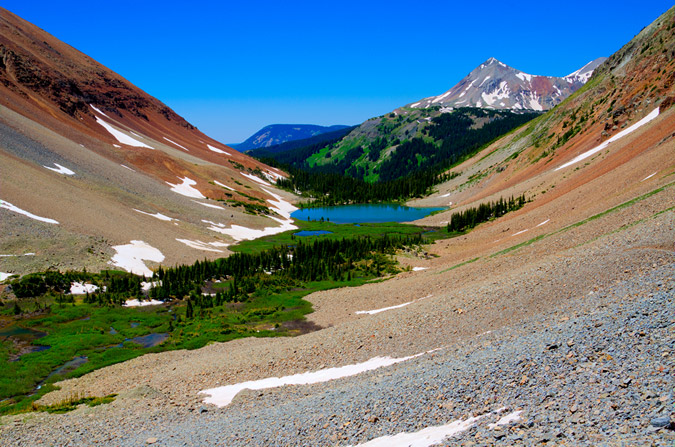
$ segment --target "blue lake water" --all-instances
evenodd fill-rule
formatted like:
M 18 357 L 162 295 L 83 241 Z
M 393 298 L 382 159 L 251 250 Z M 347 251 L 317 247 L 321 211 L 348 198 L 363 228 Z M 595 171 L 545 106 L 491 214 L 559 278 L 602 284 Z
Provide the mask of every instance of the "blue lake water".
M 296 236 L 305 237 L 311 236 L 315 236 L 328 234 L 332 234 L 334 232 L 322 230 L 312 231 L 310 231 L 305 230 L 293 234 Z
M 423 218 L 435 211 L 446 209 L 442 207 L 416 208 L 412 207 L 402 206 L 395 204 L 365 204 L 363 205 L 351 205 L 328 207 L 322 207 L 301 209 L 292 213 L 291 217 L 300 220 L 321 220 L 322 216 L 326 220 L 335 223 L 370 223 L 393 222 L 408 222 Z

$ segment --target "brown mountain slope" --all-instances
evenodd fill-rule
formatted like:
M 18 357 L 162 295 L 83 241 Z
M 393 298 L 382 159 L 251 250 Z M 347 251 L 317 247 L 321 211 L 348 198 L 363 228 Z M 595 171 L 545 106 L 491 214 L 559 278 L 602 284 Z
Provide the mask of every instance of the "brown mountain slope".
M 12 255 L 35 251 L 35 257 L 0 257 L 0 272 L 17 273 L 54 266 L 60 268 L 104 268 L 115 253 L 113 246 L 141 240 L 163 252 L 165 263 L 190 262 L 198 258 L 220 256 L 226 252 L 225 246 L 240 237 L 232 228 L 233 224 L 248 228 L 279 228 L 279 222 L 269 219 L 268 215 L 284 221 L 287 215 L 271 203 L 279 195 L 291 200 L 291 196 L 274 189 L 268 181 L 281 173 L 206 136 L 165 105 L 87 56 L 6 10 L 0 8 L 0 161 L 3 171 L 0 181 L 1 216 L 4 229 L 0 238 L 0 253 Z M 15 208 L 58 222 L 58 224 L 37 220 L 20 213 Z

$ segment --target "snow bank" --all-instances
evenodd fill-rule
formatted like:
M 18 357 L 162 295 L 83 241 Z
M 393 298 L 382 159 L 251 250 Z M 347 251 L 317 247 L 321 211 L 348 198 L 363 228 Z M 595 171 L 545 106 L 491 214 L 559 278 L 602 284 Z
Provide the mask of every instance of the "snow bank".
M 207 147 L 212 151 L 218 153 L 227 155 L 231 155 L 231 154 L 223 150 L 217 148 L 209 144 L 207 144 Z
M 93 293 L 100 288 L 93 284 L 76 282 L 72 282 L 70 289 L 70 294 L 75 295 L 83 295 L 87 293 Z
M 32 219 L 47 223 L 55 224 L 59 224 L 59 222 L 53 219 L 42 217 L 35 215 L 16 206 L 4 200 L 0 200 L 0 207 L 26 216 Z
M 135 211 L 156 218 L 163 221 L 169 221 L 177 220 L 159 213 L 160 212 L 153 214 L 149 213 L 136 209 L 133 210 Z
M 163 137 L 164 139 L 165 140 L 182 149 L 189 152 L 189 150 L 185 147 L 165 137 Z
M 428 447 L 442 442 L 447 438 L 453 436 L 469 429 L 477 422 L 485 416 L 474 417 L 463 420 L 457 420 L 445 425 L 429 427 L 417 432 L 409 433 L 404 432 L 391 436 L 384 436 L 373 439 L 355 447 L 390 447 L 395 446 L 418 447 Z
M 152 276 L 153 272 L 145 265 L 144 260 L 159 262 L 163 261 L 165 257 L 159 250 L 142 241 L 132 240 L 130 244 L 114 246 L 112 248 L 117 252 L 111 259 L 110 264 L 117 266 L 131 273 L 147 276 Z
M 412 271 L 421 271 L 426 270 L 429 268 L 423 267 L 414 267 L 413 266 Z
M 149 301 L 140 301 L 137 299 L 130 299 L 132 300 L 127 300 L 123 306 L 126 307 L 142 307 L 146 306 L 163 304 L 163 302 L 161 301 L 155 300 L 153 299 Z
M 110 118 L 106 114 L 96 107 L 90 104 L 90 107 L 98 113 L 106 117 L 106 118 Z
M 409 302 L 397 305 L 373 310 L 363 311 L 356 311 L 355 314 L 367 314 L 371 315 L 379 313 L 386 311 L 404 307 L 409 305 L 413 303 L 413 301 Z
M 149 292 L 149 290 L 159 285 L 161 285 L 161 281 L 149 282 L 142 281 L 140 284 L 141 284 L 141 290 L 146 291 L 144 292 Z
M 205 203 L 194 200 L 193 201 L 193 202 L 210 208 L 219 209 L 223 210 L 224 208 L 220 206 L 213 204 Z
M 440 196 L 442 198 L 448 197 L 452 194 L 448 193 Z
M 298 227 L 292 224 L 292 220 L 284 220 L 269 216 L 269 218 L 281 224 L 281 227 L 266 227 L 261 230 L 248 228 L 238 225 L 233 225 L 229 228 L 225 225 L 221 223 L 217 223 L 210 221 L 202 220 L 203 222 L 212 225 L 207 229 L 223 234 L 228 235 L 237 241 L 256 239 L 268 235 L 276 234 L 290 230 L 297 229 Z
M 240 172 L 241 175 L 251 180 L 263 185 L 268 186 L 270 185 L 270 183 L 264 180 L 263 180 L 256 176 L 251 174 L 243 173 L 245 172 Z
M 116 140 L 123 144 L 130 145 L 128 146 L 143 147 L 153 149 L 152 147 L 114 128 L 114 127 L 98 117 L 96 117 L 97 123 L 104 127 Z
M 266 201 L 273 206 L 269 207 L 283 218 L 279 218 L 271 216 L 268 217 L 282 225 L 278 227 L 266 227 L 261 230 L 257 229 L 253 229 L 238 225 L 233 225 L 228 228 L 225 224 L 204 220 L 201 221 L 211 225 L 207 228 L 222 234 L 228 235 L 237 241 L 256 239 L 268 235 L 277 234 L 285 231 L 297 229 L 290 217 L 291 213 L 298 208 L 286 201 L 280 196 L 264 188 L 261 189 L 275 199 L 269 199 Z
M 220 186 L 232 191 L 236 191 L 235 189 L 216 180 L 213 182 L 219 186 Z
M 45 165 L 42 166 L 57 173 L 71 176 L 75 174 L 75 172 L 59 164 L 55 163 L 54 164 L 57 168 L 53 168 Z
M 643 182 L 647 180 L 657 174 L 657 172 L 655 172 L 642 179 L 641 182 Z
M 125 168 L 134 172 L 136 172 L 135 170 L 123 164 L 119 165 Z
M 10 273 L 0 272 L 0 281 L 3 281 L 9 277 L 13 275 L 13 274 Z
M 579 155 L 570 161 L 553 170 L 556 171 L 563 169 L 579 162 L 606 148 L 611 143 L 618 140 L 631 133 L 658 117 L 659 113 L 659 108 L 656 108 L 648 115 L 636 123 L 620 132 L 594 148 Z
M 203 242 L 199 240 L 194 241 L 185 239 L 180 239 L 176 238 L 176 240 L 192 248 L 207 251 L 222 253 L 222 251 L 214 247 L 226 247 L 230 244 L 223 243 L 218 241 L 209 243 Z
M 519 420 L 520 420 L 520 414 L 522 413 L 522 409 L 521 411 L 515 411 L 507 415 L 506 415 L 493 424 L 489 424 L 488 427 L 492 429 L 496 428 L 497 426 L 501 426 L 510 424 Z
M 536 227 L 538 227 L 542 226 L 546 224 L 551 220 L 549 219 L 546 220 L 538 224 Z
M 286 385 L 304 385 L 324 382 L 352 376 L 398 363 L 423 355 L 424 353 L 401 358 L 380 357 L 376 357 L 362 363 L 331 368 L 323 369 L 318 371 L 302 373 L 283 377 L 273 377 L 259 380 L 249 381 L 205 390 L 198 392 L 201 394 L 208 394 L 210 397 L 205 398 L 203 402 L 213 404 L 219 407 L 227 406 L 239 392 L 245 389 L 258 390 L 270 388 L 274 388 Z
M 412 301 L 397 305 L 378 309 L 365 311 L 356 311 L 355 314 L 367 314 L 371 315 L 379 313 L 386 311 L 404 307 L 419 301 L 423 300 L 432 296 L 431 294 L 426 296 Z
M 267 202 L 273 205 L 272 209 L 280 215 L 286 218 L 286 219 L 290 219 L 291 214 L 299 208 L 286 201 L 280 196 L 264 188 L 260 188 L 265 192 L 273 197 L 275 200 L 268 199 Z
M 193 187 L 197 182 L 187 177 L 182 178 L 178 178 L 183 182 L 180 184 L 174 184 L 167 182 L 166 183 L 172 187 L 171 190 L 177 193 L 188 197 L 202 199 L 206 198 L 200 191 Z

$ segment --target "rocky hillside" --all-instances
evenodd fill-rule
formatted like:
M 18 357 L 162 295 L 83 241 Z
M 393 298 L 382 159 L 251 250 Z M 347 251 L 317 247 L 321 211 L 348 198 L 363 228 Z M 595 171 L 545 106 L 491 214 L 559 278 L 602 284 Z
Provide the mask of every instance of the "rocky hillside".
M 436 105 L 443 107 L 479 107 L 499 109 L 544 111 L 554 107 L 586 83 L 594 71 L 607 58 L 601 57 L 590 62 L 574 72 L 564 77 L 530 75 L 509 66 L 494 58 L 490 58 L 476 68 L 451 89 L 441 95 L 429 97 L 407 106 L 413 108 L 426 108 Z
M 249 230 L 258 228 L 279 229 L 279 221 L 287 222 L 287 211 L 279 211 L 279 193 L 288 199 L 289 195 L 274 190 L 270 182 L 283 174 L 206 136 L 164 104 L 89 57 L 8 11 L 0 9 L 0 161 L 4 169 L 0 182 L 0 215 L 4 229 L 0 237 L 0 253 L 10 255 L 35 253 L 31 256 L 3 256 L 0 260 L 0 272 L 19 273 L 51 267 L 62 269 L 79 268 L 99 269 L 108 266 L 118 247 L 134 241 L 142 241 L 159 252 L 152 260 L 172 263 L 222 255 L 228 246 Z
M 266 126 L 254 134 L 242 143 L 234 146 L 240 151 L 244 151 L 261 148 L 265 148 L 291 141 L 307 139 L 317 135 L 336 131 L 349 127 L 342 125 L 324 126 L 305 124 L 275 124 Z

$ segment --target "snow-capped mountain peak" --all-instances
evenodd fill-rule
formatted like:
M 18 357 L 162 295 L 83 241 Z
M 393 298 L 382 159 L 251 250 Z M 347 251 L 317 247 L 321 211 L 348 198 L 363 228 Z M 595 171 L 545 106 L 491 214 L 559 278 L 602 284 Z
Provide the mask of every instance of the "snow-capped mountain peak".
M 499 109 L 524 110 L 532 110 L 543 111 L 552 108 L 587 82 L 594 70 L 606 58 L 600 58 L 590 62 L 578 70 L 565 77 L 541 76 L 525 73 L 507 65 L 493 57 L 491 57 L 475 69 L 450 90 L 438 96 L 430 97 L 409 105 L 409 107 L 424 108 L 437 105 L 445 107 L 477 107 Z

